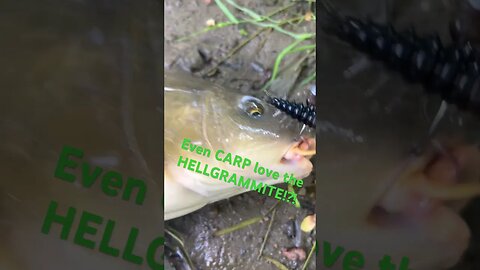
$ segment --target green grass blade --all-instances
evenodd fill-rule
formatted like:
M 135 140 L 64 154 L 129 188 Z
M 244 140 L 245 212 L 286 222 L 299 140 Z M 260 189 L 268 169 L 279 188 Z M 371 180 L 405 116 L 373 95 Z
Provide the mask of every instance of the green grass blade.
M 183 240 L 179 235 L 181 234 L 177 232 L 177 231 L 172 228 L 167 228 L 166 227 L 165 232 L 168 234 L 183 247 L 184 246 L 184 242 Z
M 295 53 L 307 50 L 311 50 L 316 48 L 316 44 L 312 44 L 308 45 L 300 46 L 294 49 L 287 53 L 290 54 Z
M 288 186 L 288 191 L 294 193 L 295 193 L 295 191 L 292 185 L 290 183 Z M 302 207 L 301 206 L 299 201 L 298 200 L 297 198 L 295 202 L 295 207 L 298 208 Z
M 302 270 L 306 270 L 311 258 L 313 254 L 313 252 L 317 250 L 317 241 L 315 241 L 313 245 L 305 262 L 302 268 Z
M 221 0 L 215 0 L 215 2 L 217 5 L 222 11 L 228 19 L 232 22 L 236 24 L 238 24 L 239 21 L 230 11 Z
M 234 226 L 224 229 L 221 230 L 214 233 L 215 236 L 219 236 L 230 233 L 248 226 L 256 223 L 262 220 L 262 216 L 259 216 L 252 218 L 242 222 Z
M 262 18 L 263 17 L 259 15 L 253 11 L 247 8 L 243 7 L 239 5 L 235 2 L 232 0 L 226 0 L 229 4 L 243 12 L 251 17 L 255 20 L 261 20 Z
M 278 268 L 278 269 L 283 270 L 288 270 L 288 268 L 284 265 L 278 261 L 270 257 L 264 256 L 265 259 L 270 262 Z
M 302 87 L 310 82 L 316 78 L 316 71 L 315 71 L 306 78 L 299 84 L 299 87 Z
M 281 62 L 285 56 L 299 44 L 304 40 L 295 40 L 295 41 L 281 51 L 277 57 L 275 61 L 272 73 L 271 81 L 273 81 L 276 77 L 278 75 L 279 67 L 281 63 Z

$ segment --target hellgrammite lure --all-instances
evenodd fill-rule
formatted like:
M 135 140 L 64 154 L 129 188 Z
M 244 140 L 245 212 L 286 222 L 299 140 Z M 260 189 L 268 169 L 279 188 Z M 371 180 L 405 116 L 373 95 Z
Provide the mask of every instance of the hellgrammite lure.
M 421 83 L 428 93 L 439 94 L 447 103 L 454 104 L 464 110 L 468 110 L 480 115 L 480 62 L 478 53 L 469 42 L 454 42 L 447 46 L 443 45 L 437 33 L 419 38 L 413 29 L 402 32 L 397 32 L 392 25 L 382 25 L 369 20 L 363 21 L 357 18 L 346 16 L 341 16 L 323 2 L 324 6 L 330 20 L 324 29 L 351 45 L 358 50 L 364 52 L 374 59 L 384 62 L 388 67 L 401 73 L 406 80 L 413 83 Z M 455 33 L 451 33 L 453 39 Z
M 315 106 L 309 103 L 307 99 L 306 105 L 285 100 L 278 98 L 274 97 L 272 98 L 268 98 L 269 103 L 277 108 L 291 117 L 308 126 L 315 128 L 315 121 L 316 117 Z

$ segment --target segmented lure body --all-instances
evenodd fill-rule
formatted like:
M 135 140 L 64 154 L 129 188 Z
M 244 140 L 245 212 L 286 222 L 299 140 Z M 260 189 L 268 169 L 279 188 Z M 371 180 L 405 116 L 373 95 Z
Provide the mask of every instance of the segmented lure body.
M 424 37 L 417 36 L 413 30 L 399 33 L 391 26 L 382 25 L 369 21 L 364 21 L 351 17 L 346 17 L 342 19 L 336 18 L 336 24 L 334 32 L 339 38 L 347 42 L 357 49 L 380 61 L 384 62 L 387 66 L 401 73 L 408 81 L 421 83 L 427 92 L 441 95 L 444 100 L 461 108 L 480 114 L 480 61 L 477 53 L 470 43 L 454 43 L 445 47 L 437 34 Z
M 315 121 L 316 117 L 315 106 L 312 104 L 308 104 L 308 100 L 306 105 L 288 101 L 283 99 L 277 98 L 272 98 L 268 101 L 277 108 L 291 117 L 306 125 L 310 127 L 315 127 Z

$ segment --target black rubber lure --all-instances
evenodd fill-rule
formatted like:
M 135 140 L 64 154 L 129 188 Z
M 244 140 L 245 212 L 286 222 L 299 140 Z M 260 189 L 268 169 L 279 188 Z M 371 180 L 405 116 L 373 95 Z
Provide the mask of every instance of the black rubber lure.
M 308 126 L 315 128 L 315 124 L 316 116 L 315 106 L 307 101 L 306 105 L 299 103 L 291 102 L 283 99 L 277 98 L 269 98 L 269 103 L 277 108 L 291 117 Z
M 458 43 L 454 42 L 447 46 L 443 46 L 438 34 L 422 37 L 417 36 L 413 29 L 399 33 L 390 25 L 382 25 L 369 20 L 363 21 L 357 18 L 347 16 L 343 17 L 329 8 L 327 12 L 331 20 L 325 29 L 369 56 L 384 63 L 390 68 L 401 73 L 406 80 L 413 83 L 421 83 L 428 93 L 438 94 L 448 103 L 457 105 L 460 109 L 468 110 L 480 115 L 480 62 L 478 53 L 469 42 Z M 452 37 L 456 36 L 452 32 Z

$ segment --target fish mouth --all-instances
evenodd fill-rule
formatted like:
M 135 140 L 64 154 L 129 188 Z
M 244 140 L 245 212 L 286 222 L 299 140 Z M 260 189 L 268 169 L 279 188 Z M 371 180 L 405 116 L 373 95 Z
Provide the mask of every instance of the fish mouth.
M 415 258 L 415 264 L 410 267 L 417 269 L 438 269 L 452 266 L 458 262 L 470 244 L 471 230 L 465 221 L 460 215 L 460 210 L 474 197 L 480 195 L 480 153 L 476 147 L 462 146 L 457 146 L 447 149 L 430 151 L 423 155 L 414 159 L 400 175 L 380 195 L 368 214 L 365 225 L 380 233 L 398 235 L 397 242 L 402 243 L 412 242 L 409 246 L 402 247 L 399 251 Z M 441 255 L 426 255 L 430 252 L 440 252 Z M 430 258 L 430 262 L 426 262 L 424 258 Z M 403 237 L 410 240 L 402 241 Z M 439 267 L 431 268 L 434 264 Z
M 393 184 L 384 191 L 372 209 L 368 218 L 370 223 L 386 225 L 391 221 L 396 223 L 400 221 L 417 223 L 432 218 L 439 209 L 449 209 L 454 215 L 456 222 L 464 222 L 457 212 L 471 199 L 480 195 L 480 173 L 478 169 L 480 157 L 480 152 L 476 146 L 457 146 L 446 149 L 432 149 L 426 154 L 415 159 L 412 164 L 397 178 Z
M 296 178 L 301 179 L 308 176 L 312 172 L 313 168 L 313 164 L 310 160 L 311 157 L 316 154 L 316 142 L 314 138 L 301 137 L 300 140 L 294 142 L 287 147 L 284 155 L 280 157 L 279 166 L 281 171 L 287 173 L 292 173 Z
M 311 163 L 309 160 L 312 156 L 316 154 L 316 140 L 313 138 L 304 137 L 300 138 L 300 140 L 295 142 L 290 145 L 287 151 L 281 159 L 280 164 L 289 164 L 303 162 L 307 161 Z

